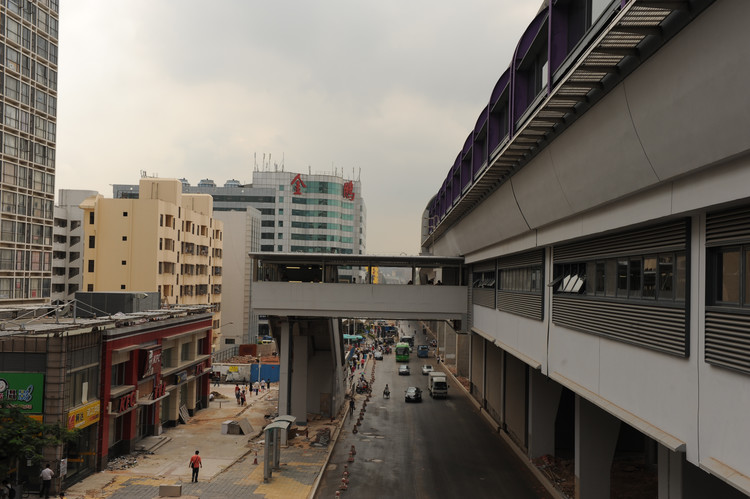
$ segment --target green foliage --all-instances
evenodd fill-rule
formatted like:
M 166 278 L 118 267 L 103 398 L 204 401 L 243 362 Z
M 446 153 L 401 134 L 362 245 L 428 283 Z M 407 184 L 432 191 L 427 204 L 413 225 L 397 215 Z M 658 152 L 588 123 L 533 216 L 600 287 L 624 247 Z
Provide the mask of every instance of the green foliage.
M 0 404 L 0 476 L 5 476 L 10 469 L 16 466 L 18 459 L 30 459 L 35 463 L 41 463 L 43 459 L 43 448 L 48 447 L 53 447 L 70 441 L 76 438 L 78 432 L 69 430 L 61 424 L 52 425 L 44 424 L 29 417 L 18 408 L 10 405 Z

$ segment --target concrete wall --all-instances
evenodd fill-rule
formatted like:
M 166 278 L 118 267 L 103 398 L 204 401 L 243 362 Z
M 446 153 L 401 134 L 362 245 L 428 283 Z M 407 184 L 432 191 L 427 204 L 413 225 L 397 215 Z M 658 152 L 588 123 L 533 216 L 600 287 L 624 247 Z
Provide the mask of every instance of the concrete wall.
M 378 285 L 374 284 L 297 283 L 285 282 L 257 281 L 253 283 L 255 299 L 254 308 L 257 313 L 271 315 L 289 315 L 319 317 L 386 317 L 390 319 L 417 319 L 424 318 L 447 319 L 460 319 L 466 316 L 467 287 L 461 286 Z

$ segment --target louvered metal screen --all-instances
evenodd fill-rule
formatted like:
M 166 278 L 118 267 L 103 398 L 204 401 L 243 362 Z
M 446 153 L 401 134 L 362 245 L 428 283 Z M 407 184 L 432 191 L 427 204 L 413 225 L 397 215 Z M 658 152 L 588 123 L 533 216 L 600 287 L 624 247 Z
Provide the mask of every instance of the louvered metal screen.
M 685 357 L 689 355 L 687 311 L 685 304 L 678 302 L 667 305 L 657 302 L 627 300 L 598 299 L 594 297 L 562 294 L 554 294 L 552 301 L 552 320 L 555 324 L 579 331 L 603 336 L 666 353 Z M 689 218 L 678 221 L 578 242 L 554 248 L 554 263 L 580 262 L 626 255 L 642 255 L 667 251 L 687 251 L 689 236 Z
M 734 310 L 722 310 L 718 307 L 713 307 L 705 312 L 705 362 L 745 373 L 750 374 L 750 316 Z M 713 247 L 750 242 L 750 206 L 717 213 L 708 213 L 706 220 L 706 246 Z M 750 268 L 744 271 L 749 272 Z

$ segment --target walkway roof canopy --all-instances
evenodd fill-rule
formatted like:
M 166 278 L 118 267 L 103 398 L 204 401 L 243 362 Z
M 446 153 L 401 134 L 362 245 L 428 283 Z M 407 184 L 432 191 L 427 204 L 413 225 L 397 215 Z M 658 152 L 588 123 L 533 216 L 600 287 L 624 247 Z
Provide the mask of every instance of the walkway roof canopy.
M 292 253 L 250 252 L 248 256 L 265 264 L 296 265 L 303 264 L 364 267 L 368 266 L 395 267 L 441 268 L 448 267 L 461 267 L 464 263 L 464 257 L 427 256 L 413 255 L 349 255 L 330 253 L 319 253 L 313 254 L 296 252 Z

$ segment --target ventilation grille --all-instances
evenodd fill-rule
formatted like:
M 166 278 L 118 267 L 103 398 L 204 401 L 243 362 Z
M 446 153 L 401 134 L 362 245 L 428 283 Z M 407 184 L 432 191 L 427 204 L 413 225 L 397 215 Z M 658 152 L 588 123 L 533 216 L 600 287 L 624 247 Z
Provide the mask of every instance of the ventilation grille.
M 506 312 L 540 321 L 543 319 L 542 295 L 529 293 L 517 293 L 498 291 L 497 304 L 497 309 Z
M 498 267 L 501 268 L 523 267 L 537 265 L 542 265 L 543 262 L 544 250 L 537 250 L 535 251 L 504 257 L 498 259 Z
M 602 258 L 674 250 L 681 250 L 685 248 L 688 234 L 688 219 L 682 219 L 676 222 L 597 238 L 560 246 L 554 249 L 554 255 L 555 263 L 595 258 Z
M 750 374 L 750 316 L 731 314 L 720 312 L 707 311 L 705 329 L 705 361 L 710 364 L 723 367 Z
M 706 226 L 706 245 L 709 246 L 741 242 L 747 242 L 750 238 L 750 208 L 746 208 L 707 215 Z
M 686 313 L 684 308 L 665 307 L 617 302 L 610 302 L 555 296 L 553 300 L 552 321 L 557 325 L 588 333 L 602 336 L 669 354 L 684 357 L 689 355 Z
M 473 304 L 491 308 L 495 308 L 495 293 L 494 289 L 486 289 L 478 288 L 472 290 Z

